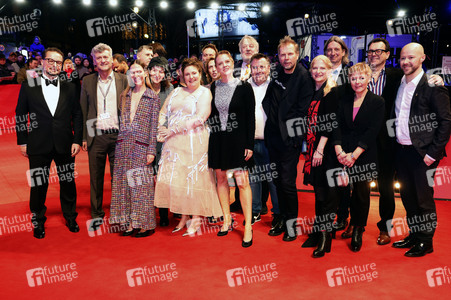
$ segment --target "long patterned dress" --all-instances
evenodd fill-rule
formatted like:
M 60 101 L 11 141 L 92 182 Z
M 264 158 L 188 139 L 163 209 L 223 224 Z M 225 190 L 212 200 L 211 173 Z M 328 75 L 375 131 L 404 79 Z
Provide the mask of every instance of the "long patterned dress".
M 209 133 L 205 124 L 189 131 L 185 125 L 187 120 L 198 117 L 196 113 L 197 101 L 203 93 L 211 93 L 207 88 L 200 86 L 194 93 L 186 97 L 181 94 L 182 88 L 175 89 L 172 95 L 168 100 L 166 114 L 161 114 L 159 123 L 162 127 L 167 119 L 169 128 L 177 132 L 167 139 L 163 146 L 157 179 L 155 195 L 155 206 L 159 207 L 168 208 L 175 214 L 210 216 L 218 217 L 223 215 L 217 193 L 214 175 L 208 164 L 208 149 Z
M 158 117 L 160 105 L 159 97 L 150 89 L 147 87 L 139 102 L 132 123 L 130 118 L 131 102 L 131 95 L 132 89 L 127 93 L 126 98 L 125 106 L 122 110 L 121 115 L 120 131 L 116 142 L 115 159 L 115 164 L 112 187 L 112 197 L 110 210 L 111 216 L 111 223 L 120 223 L 121 226 L 130 224 L 133 228 L 139 228 L 147 230 L 156 228 L 154 200 L 154 179 L 152 165 L 146 165 L 147 161 L 147 155 L 156 155 L 156 139 L 158 124 Z

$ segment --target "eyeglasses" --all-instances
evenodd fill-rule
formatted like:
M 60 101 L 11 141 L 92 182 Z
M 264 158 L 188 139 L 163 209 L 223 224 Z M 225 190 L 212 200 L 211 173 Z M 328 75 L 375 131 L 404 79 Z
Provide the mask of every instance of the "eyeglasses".
M 378 56 L 382 54 L 382 52 L 389 52 L 388 50 L 378 49 L 374 50 L 368 50 L 365 52 L 369 55 L 373 55 L 374 54 L 378 55 Z
M 62 66 L 63 62 L 64 61 L 57 61 L 50 58 L 45 58 L 45 59 L 48 63 L 52 65 L 56 63 L 58 66 Z

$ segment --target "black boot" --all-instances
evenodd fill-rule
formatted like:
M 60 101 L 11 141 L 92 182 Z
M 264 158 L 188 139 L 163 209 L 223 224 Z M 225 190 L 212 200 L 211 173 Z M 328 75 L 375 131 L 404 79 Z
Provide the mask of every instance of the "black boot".
M 362 237 L 364 230 L 365 232 L 365 227 L 361 226 L 354 226 L 352 234 L 351 243 L 351 250 L 355 252 L 361 251 L 360 250 L 362 246 Z
M 168 209 L 169 208 L 159 208 L 160 224 L 161 227 L 169 226 Z
M 317 258 L 321 257 L 325 255 L 325 252 L 330 253 L 331 249 L 331 247 L 332 237 L 330 232 L 322 231 L 319 234 L 319 240 L 317 249 L 315 249 L 312 256 L 315 258 Z
M 308 235 L 308 239 L 303 243 L 301 247 L 306 248 L 310 247 L 314 247 L 318 246 L 318 244 L 320 237 L 320 232 L 313 232 Z

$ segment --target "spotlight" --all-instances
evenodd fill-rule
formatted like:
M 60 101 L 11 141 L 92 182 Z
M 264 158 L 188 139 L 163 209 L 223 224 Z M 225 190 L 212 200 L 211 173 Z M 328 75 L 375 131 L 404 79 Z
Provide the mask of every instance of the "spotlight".
M 82 3 L 86 6 L 91 5 L 91 0 L 83 0 Z
M 168 3 L 165 1 L 161 1 L 160 3 L 160 7 L 164 9 L 168 7 Z
M 195 3 L 193 1 L 189 1 L 188 3 L 187 1 L 187 8 L 190 9 L 194 9 L 195 7 Z
M 307 12 L 304 16 L 305 19 L 308 19 L 309 18 L 309 14 Z
M 144 33 L 144 38 L 148 39 L 149 37 L 150 36 L 146 33 L 145 35 Z
M 109 5 L 114 7 L 118 5 L 118 1 L 116 0 L 109 0 Z
M 394 186 L 395 188 L 396 189 L 400 189 L 400 183 L 399 182 L 395 182 Z
M 239 4 L 238 6 L 238 10 L 243 11 L 247 8 L 246 7 L 244 4 Z
M 16 0 L 16 2 L 21 3 L 25 2 L 25 0 Z
M 397 14 L 398 17 L 404 17 L 406 13 L 406 11 L 404 10 L 399 10 Z
M 348 37 L 344 36 L 340 36 L 340 38 L 344 40 L 345 39 Z
M 263 5 L 262 10 L 263 13 L 267 13 L 270 12 L 270 6 L 268 5 Z
M 135 5 L 138 7 L 142 7 L 143 5 L 143 1 L 141 0 L 136 0 Z
M 216 11 L 219 7 L 219 4 L 216 2 L 212 2 L 210 7 L 212 8 L 210 9 L 215 9 Z
M 392 20 L 388 20 L 387 24 L 390 26 L 394 23 L 393 22 Z
M 139 8 L 138 7 L 134 7 L 133 9 L 134 13 L 138 13 L 139 12 Z
M 376 183 L 373 181 L 371 181 L 370 186 L 372 188 L 376 187 Z
M 52 1 L 56 4 L 61 4 L 62 2 L 62 0 L 54 0 Z
M 133 22 L 132 25 L 134 28 L 137 28 L 138 24 L 137 22 Z

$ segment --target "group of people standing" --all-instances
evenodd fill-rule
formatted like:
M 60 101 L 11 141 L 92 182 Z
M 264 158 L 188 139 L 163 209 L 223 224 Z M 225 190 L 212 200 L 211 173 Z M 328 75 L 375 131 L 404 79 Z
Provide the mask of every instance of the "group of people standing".
M 58 165 L 71 163 L 81 148 L 88 152 L 90 177 L 92 218 L 104 219 L 103 190 L 105 165 L 108 156 L 112 178 L 112 196 L 109 221 L 125 226 L 124 236 L 145 237 L 151 235 L 156 227 L 155 207 L 159 207 L 160 225 L 169 225 L 167 209 L 182 216 L 173 233 L 179 232 L 186 226 L 185 236 L 194 234 L 201 227 L 201 217 L 224 218 L 217 236 L 226 236 L 235 226 L 230 211 L 231 195 L 230 181 L 235 181 L 245 220 L 242 247 L 250 247 L 253 242 L 252 224 L 261 220 L 262 204 L 271 196 L 273 217 L 269 236 L 282 236 L 286 242 L 295 241 L 298 212 L 297 167 L 301 153 L 305 154 L 304 183 L 313 185 L 315 194 L 315 229 L 302 247 L 315 247 L 312 257 L 320 257 L 331 250 L 331 243 L 336 231 L 346 229 L 341 237 L 351 239 L 351 250 L 360 251 L 370 205 L 370 181 L 376 179 L 386 187 L 394 181 L 393 155 L 387 155 L 388 149 L 396 149 L 398 179 L 401 183 L 401 195 L 408 217 L 435 213 L 432 187 L 427 186 L 426 171 L 436 167 L 443 154 L 451 129 L 451 118 L 448 93 L 444 87 L 429 84 L 421 68 L 425 53 L 421 45 L 414 43 L 406 45 L 401 52 L 401 70 L 394 75 L 384 66 L 390 50 L 387 40 L 377 38 L 369 43 L 368 63 L 359 63 L 349 68 L 341 63 L 347 59 L 348 50 L 344 42 L 335 36 L 325 43 L 325 54 L 314 58 L 308 71 L 299 61 L 299 45 L 288 36 L 280 40 L 277 51 L 279 64 L 271 75 L 270 58 L 258 52 L 258 41 L 247 35 L 239 43 L 242 60 L 235 65 L 232 55 L 226 50 L 219 51 L 211 43 L 202 49 L 202 62 L 194 58 L 185 59 L 180 66 L 181 86 L 174 88 L 166 77 L 167 60 L 147 47 L 140 47 L 136 60 L 125 75 L 114 72 L 112 50 L 108 45 L 100 43 L 91 50 L 98 73 L 87 75 L 83 80 L 79 102 L 66 83 L 57 80 L 64 58 L 57 48 L 46 48 L 42 86 L 31 87 L 23 82 L 16 111 L 17 116 L 37 113 L 39 128 L 28 132 L 18 132 L 18 143 L 24 156 L 29 156 L 30 169 L 49 168 L 52 160 Z M 30 206 L 35 227 L 34 236 L 42 239 L 45 235 L 45 196 L 48 185 L 48 181 L 31 187 Z M 433 230 L 412 231 L 407 239 L 392 245 L 399 248 L 411 248 L 405 255 L 420 256 L 432 252 Z M 79 232 L 75 209 L 76 193 L 74 181 L 66 182 L 60 179 L 62 209 L 70 231 Z M 381 214 L 379 245 L 390 243 L 386 222 L 394 214 L 394 200 L 388 188 L 381 192 L 380 208 Z M 411 114 L 433 114 L 437 116 L 438 127 L 430 132 L 413 133 L 409 130 Z M 276 176 L 267 180 L 252 180 L 259 175 L 250 170 L 264 172 L 267 165 L 275 165 Z M 395 138 L 388 134 L 385 122 L 392 118 L 398 119 Z M 337 178 L 331 178 L 331 170 L 341 170 Z M 347 225 L 348 210 L 352 218 Z M 408 166 L 413 159 L 417 164 Z M 440 84 L 440 78 L 432 78 Z

